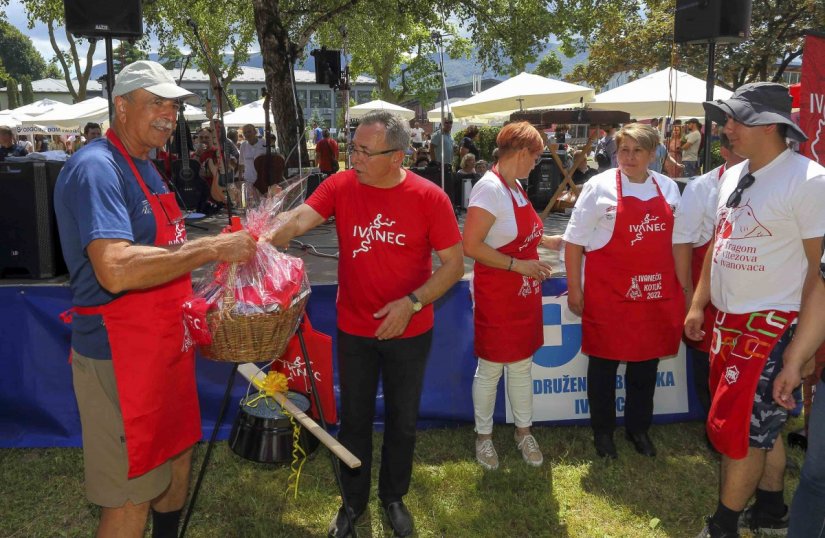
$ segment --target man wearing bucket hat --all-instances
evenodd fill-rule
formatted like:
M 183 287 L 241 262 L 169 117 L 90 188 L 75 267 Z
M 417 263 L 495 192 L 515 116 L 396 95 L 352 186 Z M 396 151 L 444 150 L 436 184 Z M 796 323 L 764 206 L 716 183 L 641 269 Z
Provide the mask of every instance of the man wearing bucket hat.
M 55 187 L 55 208 L 63 253 L 69 268 L 73 295 L 72 350 L 73 382 L 81 420 L 87 498 L 102 507 L 97 536 L 143 536 L 149 509 L 153 509 L 153 537 L 176 536 L 180 514 L 187 495 L 192 447 L 201 437 L 192 343 L 183 325 L 182 304 L 192 295 L 190 271 L 210 261 L 245 261 L 253 257 L 257 244 L 246 231 L 186 242 L 186 232 L 180 209 L 149 158 L 149 150 L 163 145 L 172 134 L 180 102 L 196 96 L 179 87 L 161 64 L 142 60 L 126 66 L 117 77 L 113 91 L 115 115 L 106 137 L 89 142 L 64 165 Z
M 786 87 L 773 83 L 753 83 L 739 87 L 730 99 L 703 103 L 709 118 L 723 126 L 735 152 L 747 160 L 727 170 L 720 182 L 716 216 L 716 229 L 685 324 L 687 338 L 702 340 L 703 310 L 709 299 L 717 310 L 710 360 L 711 407 L 707 422 L 708 437 L 722 455 L 719 503 L 699 537 L 737 537 L 739 527 L 750 527 L 753 531 L 783 534 L 788 527 L 788 513 L 783 497 L 785 451 L 780 434 L 788 412 L 772 399 L 772 385 L 783 364 L 783 352 L 793 337 L 798 315 L 802 324 L 808 323 L 809 306 L 819 281 L 820 239 L 825 232 L 825 168 L 787 149 L 786 138 L 804 142 L 806 135 L 790 118 L 791 98 Z M 746 505 L 755 492 L 756 500 L 746 511 Z

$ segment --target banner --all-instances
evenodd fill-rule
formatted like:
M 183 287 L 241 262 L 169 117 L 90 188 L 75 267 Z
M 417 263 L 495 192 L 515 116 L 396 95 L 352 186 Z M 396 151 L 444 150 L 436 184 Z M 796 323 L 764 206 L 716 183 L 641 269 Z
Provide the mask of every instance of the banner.
M 825 34 L 809 34 L 805 36 L 804 55 L 801 72 L 800 113 L 800 126 L 808 137 L 808 141 L 800 145 L 800 153 L 821 164 L 825 165 Z
M 587 373 L 588 357 L 581 353 L 582 333 L 581 318 L 572 313 L 567 306 L 566 281 L 553 279 L 549 290 L 545 284 L 543 303 L 544 331 L 544 346 L 538 350 L 534 356 L 532 371 L 533 383 L 533 421 L 540 422 L 583 423 L 589 420 L 589 403 L 587 397 Z M 675 415 L 689 416 L 690 409 L 688 400 L 689 382 L 686 370 L 685 348 L 681 345 L 678 355 L 660 360 L 657 377 L 657 385 L 654 400 L 654 417 L 666 418 L 672 421 Z M 625 396 L 625 365 L 621 364 L 617 373 L 616 398 L 617 417 L 623 417 Z M 514 422 L 508 398 L 505 398 L 507 422 Z

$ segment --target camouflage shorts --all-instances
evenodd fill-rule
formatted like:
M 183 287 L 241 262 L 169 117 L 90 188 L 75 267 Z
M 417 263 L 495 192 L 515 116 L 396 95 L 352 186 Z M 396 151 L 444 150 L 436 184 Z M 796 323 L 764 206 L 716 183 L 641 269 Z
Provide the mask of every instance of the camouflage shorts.
M 774 402 L 772 394 L 774 380 L 783 367 L 782 355 L 785 349 L 790 342 L 796 329 L 796 325 L 792 325 L 779 340 L 768 358 L 759 379 L 756 389 L 752 411 L 749 438 L 749 447 L 771 450 L 777 438 L 787 421 L 788 411 Z M 799 401 L 798 387 L 793 395 Z

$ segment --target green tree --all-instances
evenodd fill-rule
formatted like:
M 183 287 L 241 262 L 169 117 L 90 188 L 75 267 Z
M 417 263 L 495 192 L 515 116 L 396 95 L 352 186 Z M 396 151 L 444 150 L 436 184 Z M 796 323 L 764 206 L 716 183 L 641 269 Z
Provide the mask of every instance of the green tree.
M 121 41 L 113 50 L 113 58 L 114 72 L 118 73 L 127 65 L 140 60 L 146 60 L 150 57 L 143 47 L 147 45 L 146 41 L 142 42 L 132 43 L 128 41 Z
M 162 43 L 159 51 L 158 62 L 168 69 L 172 69 L 180 66 L 183 64 L 186 57 L 175 43 Z
M 576 5 L 582 16 L 574 21 L 561 37 L 568 49 L 589 51 L 588 63 L 577 66 L 567 78 L 574 81 L 584 81 L 596 87 L 602 86 L 614 74 L 626 71 L 636 75 L 672 65 L 701 78 L 705 78 L 707 67 L 707 45 L 672 44 L 673 34 L 675 0 L 614 0 L 608 3 L 597 0 L 564 0 Z M 733 89 L 745 83 L 763 80 L 779 80 L 788 64 L 802 53 L 803 33 L 805 29 L 818 27 L 825 18 L 825 0 L 766 0 L 752 3 L 751 38 L 737 45 L 719 44 L 716 48 L 716 68 L 718 84 Z
M 46 64 L 43 58 L 33 45 L 30 38 L 6 21 L 0 19 L 0 58 L 8 74 L 17 77 L 28 76 L 33 80 L 38 80 L 44 78 Z
M 23 75 L 25 76 L 21 76 L 21 87 L 22 103 L 24 105 L 33 103 L 35 101 L 31 78 L 27 75 Z
M 18 87 L 17 89 L 18 84 L 16 80 L 12 77 L 8 77 L 6 80 L 7 106 L 10 109 L 19 108 L 17 107 L 22 106 L 19 100 Z
M 52 58 L 47 65 L 44 75 L 44 78 L 48 78 L 60 80 L 63 76 L 61 69 L 58 65 L 56 58 Z
M 555 52 L 552 51 L 541 58 L 541 59 L 534 69 L 532 73 L 546 77 L 560 77 L 562 69 L 562 64 Z

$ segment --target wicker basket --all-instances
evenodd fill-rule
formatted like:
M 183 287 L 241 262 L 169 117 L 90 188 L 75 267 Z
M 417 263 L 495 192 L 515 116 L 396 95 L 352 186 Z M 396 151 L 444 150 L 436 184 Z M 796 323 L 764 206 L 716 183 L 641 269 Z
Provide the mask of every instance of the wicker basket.
M 295 298 L 289 308 L 270 313 L 246 315 L 232 315 L 231 311 L 234 306 L 234 292 L 231 286 L 227 286 L 227 291 L 224 297 L 222 308 L 207 314 L 207 321 L 212 338 L 211 345 L 200 347 L 203 357 L 222 362 L 258 362 L 278 358 L 283 354 L 289 341 L 295 332 L 300 318 L 304 311 L 309 295 L 309 290 Z M 230 282 L 234 276 L 234 266 L 230 273 Z

